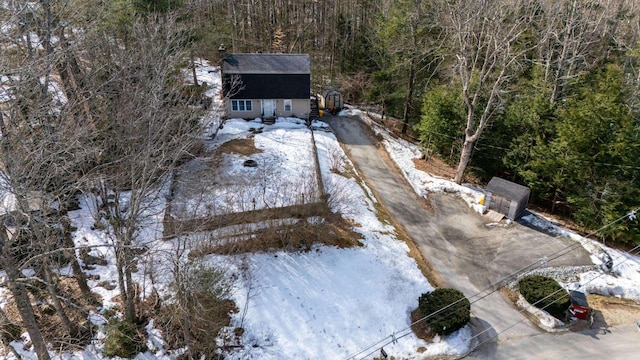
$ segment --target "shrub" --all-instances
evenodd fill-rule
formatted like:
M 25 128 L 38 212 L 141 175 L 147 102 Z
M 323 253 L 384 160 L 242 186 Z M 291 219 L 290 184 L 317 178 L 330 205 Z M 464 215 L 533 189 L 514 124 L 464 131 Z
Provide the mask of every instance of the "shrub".
M 169 287 L 176 296 L 163 303 L 156 318 L 158 326 L 164 331 L 164 339 L 171 348 L 186 348 L 189 358 L 216 359 L 219 345 L 217 337 L 221 329 L 230 325 L 230 312 L 237 312 L 234 302 L 227 299 L 232 290 L 232 285 L 224 271 L 214 269 L 197 261 L 191 261 L 183 265 L 174 275 L 174 280 Z
M 543 309 L 553 316 L 559 319 L 564 319 L 567 310 L 570 304 L 570 298 L 568 292 L 559 285 L 554 279 L 538 275 L 524 277 L 519 281 L 518 286 L 520 292 L 529 303 L 541 309 Z
M 433 332 L 439 335 L 447 335 L 452 333 L 466 325 L 470 319 L 470 303 L 463 293 L 455 289 L 447 288 L 441 288 L 429 293 L 424 293 L 418 298 L 420 312 L 425 317 L 429 316 L 426 320 L 426 324 L 430 327 Z
M 146 351 L 146 347 L 143 340 L 138 333 L 136 327 L 132 324 L 126 321 L 115 318 L 111 318 L 105 327 L 107 335 L 105 340 L 103 352 L 105 356 L 110 357 L 118 356 L 124 358 L 132 358 L 137 354 Z

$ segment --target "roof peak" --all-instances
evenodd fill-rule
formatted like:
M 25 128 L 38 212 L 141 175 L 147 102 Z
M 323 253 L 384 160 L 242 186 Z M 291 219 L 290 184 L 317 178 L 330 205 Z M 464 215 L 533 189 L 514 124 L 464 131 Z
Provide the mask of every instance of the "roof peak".
M 223 72 L 230 74 L 236 73 L 237 74 L 310 74 L 310 56 L 306 54 L 270 53 L 228 53 L 224 59 L 223 64 Z

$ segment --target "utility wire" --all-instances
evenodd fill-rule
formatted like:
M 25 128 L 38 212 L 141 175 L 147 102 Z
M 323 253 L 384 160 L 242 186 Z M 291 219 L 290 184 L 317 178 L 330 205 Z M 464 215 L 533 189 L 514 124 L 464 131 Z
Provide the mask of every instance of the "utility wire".
M 401 335 L 397 336 L 398 331 L 392 335 L 392 339 L 386 342 L 382 345 L 369 352 L 359 359 L 362 360 L 373 354 L 386 346 L 398 342 L 396 341 L 411 334 L 411 332 L 407 332 Z M 503 333 L 528 319 L 524 318 L 513 323 L 503 330 L 497 333 L 481 343 L 475 346 L 474 350 Z M 565 290 L 563 288 L 557 290 L 532 304 L 531 305 L 535 306 L 547 299 Z M 559 301 L 562 298 L 559 298 L 539 309 L 544 310 Z M 606 274 L 602 273 L 583 284 L 580 287 L 589 283 Z M 471 337 L 473 339 L 490 330 L 489 328 Z M 635 250 L 640 248 L 640 245 L 639 245 L 624 253 L 630 253 Z M 618 266 L 631 259 L 627 258 L 615 266 Z M 378 344 L 384 342 L 388 337 L 378 343 Z M 521 313 L 525 311 L 525 309 L 518 311 Z M 403 330 L 398 333 L 402 333 L 406 330 Z M 458 358 L 459 359 L 467 355 L 465 355 Z M 637 251 L 634 255 L 638 255 Z M 617 259 L 622 257 L 622 255 L 617 258 Z M 368 350 L 374 347 L 369 347 Z
M 499 280 L 492 283 L 484 289 L 468 298 L 471 305 L 489 296 L 497 291 L 512 278 L 521 274 L 534 265 L 539 264 L 538 266 L 527 271 L 531 271 L 541 267 L 548 262 L 561 257 L 582 246 L 581 242 L 575 242 L 568 246 L 527 265 L 511 273 Z M 367 347 L 345 358 L 345 360 L 355 359 L 356 357 L 370 349 L 375 348 L 374 352 L 387 345 L 407 335 L 398 336 L 390 335 Z M 458 300 L 415 321 L 405 328 L 399 331 L 394 332 L 393 334 L 402 333 L 410 329 L 414 325 L 427 320 L 432 317 L 461 302 L 464 298 Z M 593 231 L 583 238 L 587 238 L 627 218 L 635 218 L 636 213 L 640 211 L 640 208 L 637 208 L 598 229 Z M 388 342 L 381 346 L 376 346 L 384 342 L 391 337 L 391 342 Z M 482 295 L 485 291 L 489 291 L 489 293 Z M 476 299 L 472 301 L 469 299 Z
M 500 285 L 506 282 L 515 275 L 518 275 L 537 263 L 538 262 L 534 262 L 508 275 L 502 279 L 491 284 L 486 288 L 470 297 L 469 300 L 479 296 L 479 298 L 471 302 L 471 304 L 481 300 L 496 292 L 500 287 Z M 539 268 L 547 262 L 563 256 L 580 247 L 582 243 L 576 242 L 546 257 L 545 261 L 536 268 Z M 413 322 L 409 327 L 394 333 L 401 333 L 412 327 L 412 326 L 440 313 L 455 305 L 464 299 L 461 299 L 444 307 Z M 587 238 L 628 217 L 634 217 L 636 212 L 640 210 L 640 208 L 630 212 L 614 221 L 609 223 L 585 236 Z M 383 342 L 390 337 L 395 341 L 399 338 L 394 335 L 390 335 L 374 344 L 345 359 L 351 359 Z M 483 292 L 490 290 L 490 292 L 482 296 L 480 296 Z M 391 118 L 390 120 L 399 122 L 401 121 Z M 409 136 L 407 137 L 415 139 L 414 137 Z M 481 144 L 485 146 L 490 146 L 488 145 Z M 438 134 L 445 136 L 444 134 Z
M 501 331 L 475 346 L 474 350 L 476 349 L 517 325 L 528 319 L 524 318 L 517 321 Z M 628 251 L 624 252 L 624 254 L 629 254 L 637 256 L 640 252 L 640 245 L 639 245 Z M 578 286 L 578 289 L 591 282 L 605 275 L 607 273 L 602 273 L 597 276 Z M 553 295 L 565 289 L 560 289 L 555 292 L 538 301 L 533 304 L 534 306 Z M 543 310 L 560 300 L 561 299 L 557 299 L 540 309 Z M 630 260 L 631 259 L 627 257 L 615 266 L 616 267 Z M 487 330 L 473 336 L 472 339 L 475 338 Z M 624 256 L 621 255 L 616 258 L 618 259 Z M 525 308 L 519 311 L 524 312 Z M 635 251 L 635 253 L 631 254 L 632 251 Z M 459 359 L 465 356 L 463 356 L 458 358 Z

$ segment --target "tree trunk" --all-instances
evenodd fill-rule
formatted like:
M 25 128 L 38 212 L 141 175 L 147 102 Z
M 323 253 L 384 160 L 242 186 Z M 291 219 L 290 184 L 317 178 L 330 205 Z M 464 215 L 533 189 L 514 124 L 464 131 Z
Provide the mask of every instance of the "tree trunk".
M 135 289 L 135 285 L 132 278 L 130 266 L 131 262 L 130 249 L 125 249 L 125 257 L 126 261 L 125 268 L 123 269 L 125 276 L 125 282 L 127 290 L 127 297 L 125 303 L 125 309 L 128 317 L 133 324 L 137 323 L 137 318 L 135 308 L 135 300 L 137 296 Z
M 62 57 L 56 62 L 56 68 L 60 76 L 64 91 L 68 98 L 70 103 L 77 104 L 79 108 L 76 114 L 76 120 L 79 124 L 88 123 L 92 131 L 96 132 L 96 127 L 90 107 L 89 103 L 85 97 L 85 87 L 82 80 L 83 74 L 75 55 L 65 35 L 64 28 L 62 25 L 57 33 L 63 53 Z
M 17 280 L 21 277 L 17 264 L 10 253 L 10 244 L 6 234 L 6 230 L 4 226 L 0 226 L 0 245 L 2 245 L 0 260 L 7 275 L 7 280 L 8 287 L 14 297 L 15 302 L 19 312 L 22 322 L 28 333 L 37 355 L 40 360 L 50 360 L 50 358 L 46 345 L 35 316 L 30 299 L 24 285 Z
M 6 331 L 5 327 L 10 326 L 18 326 L 17 324 L 13 324 L 7 316 L 5 312 L 4 312 L 2 308 L 0 308 L 0 331 Z M 2 343 L 12 351 L 14 355 L 17 359 L 21 359 L 21 355 L 18 353 L 14 347 L 7 343 L 6 344 L 3 337 L 2 339 Z
M 131 278 L 130 271 L 127 271 L 127 265 L 128 263 L 126 253 L 128 250 L 118 245 L 117 246 L 121 248 L 116 249 L 116 263 L 118 274 L 118 284 L 123 304 L 125 320 L 133 324 L 135 323 L 135 310 L 133 307 L 133 302 L 132 298 L 131 287 L 128 282 Z
M 0 111 L 0 135 L 1 133 L 2 137 L 6 137 L 9 136 L 6 126 L 4 122 L 2 111 Z M 5 150 L 4 147 L 3 145 L 3 150 Z M 3 143 L 4 145 L 4 142 Z
M 54 308 L 60 319 L 66 331 L 69 336 L 74 336 L 75 332 L 74 327 L 68 317 L 63 307 L 57 294 L 49 266 L 48 262 L 43 263 L 43 270 L 45 278 L 47 290 L 51 298 Z
M 75 245 L 71 239 L 70 235 L 69 224 L 67 220 L 62 222 L 64 229 L 64 241 L 65 247 L 69 248 L 72 254 L 71 259 L 71 266 L 73 271 L 74 277 L 81 292 L 83 296 L 89 302 L 93 302 L 93 296 L 89 287 L 87 281 L 86 277 L 78 261 L 77 256 L 75 249 Z
M 9 277 L 9 288 L 14 297 L 22 322 L 28 333 L 37 355 L 39 359 L 49 360 L 50 358 L 45 342 L 38 325 L 26 290 L 23 284 L 16 282 L 17 274 L 9 275 L 10 270 L 7 269 L 7 263 L 5 262 L 5 268 Z
M 402 135 L 406 135 L 408 127 L 409 121 L 409 113 L 415 85 L 415 60 L 412 56 L 410 62 L 410 67 L 408 83 L 408 92 L 405 101 L 403 116 L 403 123 L 401 131 Z
M 466 168 L 471 158 L 472 150 L 475 141 L 465 140 L 462 150 L 459 163 L 456 171 L 454 180 L 456 184 L 461 184 L 464 174 Z
M 195 61 L 194 57 L 193 48 L 191 47 L 189 51 L 190 60 L 191 64 L 193 78 L 194 84 L 197 88 L 199 85 L 196 72 Z

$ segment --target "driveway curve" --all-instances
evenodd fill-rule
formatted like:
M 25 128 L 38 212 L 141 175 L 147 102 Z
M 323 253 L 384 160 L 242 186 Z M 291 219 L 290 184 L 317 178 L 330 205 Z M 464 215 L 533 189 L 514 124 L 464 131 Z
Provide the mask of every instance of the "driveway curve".
M 395 222 L 415 243 L 425 258 L 448 286 L 461 290 L 472 303 L 472 316 L 476 317 L 472 323 L 476 344 L 482 344 L 469 356 L 473 358 L 502 358 L 539 359 L 537 355 L 519 352 L 506 347 L 502 353 L 499 348 L 502 343 L 512 341 L 525 342 L 523 338 L 537 338 L 546 334 L 523 317 L 521 313 L 496 290 L 496 283 L 530 265 L 536 268 L 543 257 L 552 258 L 557 254 L 567 253 L 549 262 L 544 266 L 575 265 L 591 265 L 588 253 L 567 238 L 555 238 L 515 223 L 505 227 L 488 228 L 483 218 L 471 210 L 461 199 L 445 194 L 429 194 L 430 208 L 411 188 L 372 134 L 370 128 L 357 118 L 329 116 L 324 119 L 331 127 L 352 161 L 380 202 Z

